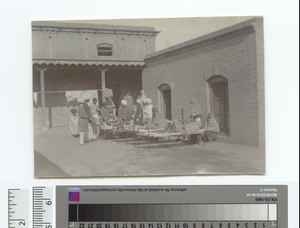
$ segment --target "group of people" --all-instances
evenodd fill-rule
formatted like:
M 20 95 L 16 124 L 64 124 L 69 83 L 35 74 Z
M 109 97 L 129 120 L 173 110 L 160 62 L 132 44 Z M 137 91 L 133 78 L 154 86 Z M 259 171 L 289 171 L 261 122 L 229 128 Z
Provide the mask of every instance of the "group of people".
M 220 131 L 220 129 L 219 125 L 217 121 L 211 112 L 210 112 L 206 115 L 204 115 L 201 109 L 200 105 L 195 98 L 191 98 L 190 101 L 190 123 L 188 123 L 185 127 L 186 131 L 193 130 L 199 126 L 200 129 L 205 129 L 204 133 L 202 134 L 203 140 L 207 142 L 214 141 L 217 139 L 217 136 Z
M 87 142 L 91 140 L 95 140 L 96 139 L 99 132 L 99 128 L 98 126 L 100 125 L 98 113 L 99 106 L 97 104 L 97 98 L 93 98 L 93 101 L 91 105 L 89 105 L 89 102 L 91 98 L 91 94 L 85 93 L 82 97 L 77 100 L 79 104 L 77 109 L 71 109 L 71 114 L 70 119 L 69 128 L 73 136 L 79 136 L 79 141 L 80 145 L 84 145 L 86 141 Z
M 152 117 L 150 121 L 147 121 L 146 128 L 151 130 L 160 129 L 165 129 L 169 133 L 173 132 L 182 133 L 186 133 L 191 134 L 190 141 L 191 139 L 191 143 L 196 143 L 199 138 L 197 135 L 200 132 L 204 132 L 200 135 L 202 136 L 202 140 L 207 142 L 211 141 L 215 141 L 219 132 L 220 132 L 220 128 L 218 123 L 212 113 L 208 113 L 207 115 L 204 115 L 201 109 L 200 105 L 195 98 L 190 98 L 190 107 L 189 116 L 190 120 L 189 122 L 176 120 L 170 121 L 166 119 L 165 120 L 155 107 L 152 108 Z
M 165 119 L 152 104 L 152 100 L 146 96 L 144 91 L 142 89 L 136 100 L 136 106 L 129 91 L 123 98 L 118 109 L 117 110 L 113 100 L 109 97 L 105 98 L 105 101 L 101 109 L 98 104 L 97 98 L 93 98 L 92 104 L 88 105 L 91 98 L 90 94 L 86 93 L 78 100 L 79 104 L 77 109 L 72 109 L 69 127 L 71 133 L 75 136 L 79 136 L 79 141 L 80 145 L 84 145 L 87 142 L 98 138 L 100 131 L 100 123 L 101 121 L 106 124 L 120 127 L 126 125 L 143 126 L 147 129 L 163 129 L 172 121 Z M 207 116 L 203 115 L 199 104 L 194 97 L 190 99 L 190 123 L 183 123 L 175 120 L 174 125 L 177 131 L 195 132 L 199 129 L 206 129 L 204 137 L 208 141 L 213 141 L 215 140 L 220 129 L 217 122 L 210 112 Z
M 92 104 L 88 105 L 92 96 L 88 93 L 84 93 L 82 97 L 77 100 L 79 104 L 77 109 L 71 109 L 71 114 L 70 119 L 69 128 L 73 136 L 79 136 L 79 141 L 80 145 L 84 145 L 87 142 L 97 139 L 99 135 L 100 131 L 100 120 L 104 123 L 108 125 L 112 125 L 120 127 L 131 123 L 134 125 L 144 125 L 151 121 L 153 115 L 152 112 L 153 107 L 151 99 L 146 97 L 144 91 L 140 91 L 140 93 L 136 101 L 137 103 L 136 108 L 135 106 L 130 91 L 121 100 L 118 110 L 116 107 L 111 97 L 106 97 L 102 107 L 99 107 L 97 98 L 93 98 Z

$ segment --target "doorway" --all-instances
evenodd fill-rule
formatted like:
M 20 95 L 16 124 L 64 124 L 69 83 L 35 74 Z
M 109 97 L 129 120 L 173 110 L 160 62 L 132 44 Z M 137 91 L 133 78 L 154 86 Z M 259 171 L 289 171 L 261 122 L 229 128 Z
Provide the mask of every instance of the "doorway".
M 220 132 L 226 134 L 224 135 L 229 135 L 230 131 L 229 118 L 229 108 L 228 87 L 228 79 L 222 76 L 212 76 L 208 81 L 210 89 L 210 103 L 211 111 L 214 116 L 220 127 Z
M 167 84 L 163 84 L 159 86 L 160 96 L 160 107 L 161 105 L 160 109 L 164 118 L 170 120 L 172 119 L 171 106 L 171 87 Z

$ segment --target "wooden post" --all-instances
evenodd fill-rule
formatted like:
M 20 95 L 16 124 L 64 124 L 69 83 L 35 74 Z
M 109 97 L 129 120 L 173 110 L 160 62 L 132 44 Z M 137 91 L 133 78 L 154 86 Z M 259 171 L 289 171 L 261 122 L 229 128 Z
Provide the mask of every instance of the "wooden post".
M 42 113 L 42 117 L 41 123 L 42 121 L 41 126 L 42 130 L 44 130 L 48 129 L 48 127 L 46 115 L 45 96 L 45 71 L 48 69 L 44 68 L 40 68 L 42 69 L 36 69 L 39 71 L 40 75 L 40 81 L 41 97 Z
M 104 90 L 106 87 L 106 83 L 105 72 L 108 70 L 106 69 L 100 69 L 101 73 L 101 88 L 102 92 L 101 90 L 102 94 L 102 102 L 105 102 L 105 99 L 103 95 L 104 95 Z

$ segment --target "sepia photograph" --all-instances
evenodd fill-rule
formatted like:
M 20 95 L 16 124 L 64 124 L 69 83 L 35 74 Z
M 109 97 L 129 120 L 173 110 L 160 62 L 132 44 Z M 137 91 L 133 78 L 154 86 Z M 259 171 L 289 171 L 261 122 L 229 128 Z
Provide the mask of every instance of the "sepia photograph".
M 264 75 L 264 36 L 263 17 L 253 16 L 242 17 L 204 17 L 100 20 L 32 21 L 32 57 L 34 145 L 34 169 L 36 178 L 79 177 L 217 175 L 265 175 L 265 108 Z

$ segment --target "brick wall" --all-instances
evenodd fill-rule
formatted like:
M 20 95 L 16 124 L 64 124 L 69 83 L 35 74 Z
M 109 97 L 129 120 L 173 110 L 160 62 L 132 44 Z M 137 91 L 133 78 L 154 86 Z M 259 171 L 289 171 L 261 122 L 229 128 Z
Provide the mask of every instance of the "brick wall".
M 179 48 L 168 53 L 163 53 L 145 60 L 146 64 L 146 68 L 143 72 L 143 87 L 147 96 L 152 98 L 154 106 L 158 106 L 159 95 L 158 88 L 161 84 L 167 83 L 171 86 L 172 106 L 172 119 L 181 119 L 181 110 L 184 109 L 184 118 L 188 120 L 189 104 L 190 97 L 194 97 L 200 102 L 204 114 L 209 111 L 209 102 L 210 96 L 207 79 L 215 75 L 221 75 L 228 79 L 230 129 L 229 141 L 234 143 L 258 146 L 265 141 L 261 135 L 264 131 L 263 89 L 263 63 L 257 63 L 263 59 L 263 52 L 261 44 L 262 40 L 262 31 L 256 32 L 257 21 L 255 20 L 252 24 L 229 33 L 226 33 L 192 45 L 185 48 Z M 258 75 L 258 66 L 260 66 L 260 71 Z M 258 52 L 260 57 L 258 60 Z
M 100 32 L 96 33 L 81 31 L 74 32 L 58 31 L 46 31 L 42 30 L 32 30 L 32 42 L 33 58 L 36 59 L 46 58 L 51 59 L 65 59 L 74 60 L 78 59 L 99 60 L 142 60 L 146 55 L 155 52 L 155 36 L 151 34 L 147 35 L 139 35 L 129 32 L 120 34 L 116 31 L 115 33 L 110 33 Z M 103 43 L 107 43 L 113 46 L 113 52 L 112 56 L 98 56 L 97 45 Z

